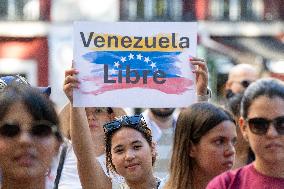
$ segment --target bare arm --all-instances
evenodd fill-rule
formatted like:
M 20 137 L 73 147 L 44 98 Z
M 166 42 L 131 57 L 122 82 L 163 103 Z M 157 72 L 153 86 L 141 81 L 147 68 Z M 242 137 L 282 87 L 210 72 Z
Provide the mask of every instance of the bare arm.
M 84 108 L 76 108 L 70 105 L 70 114 L 71 112 L 70 121 L 71 127 L 70 131 L 73 148 L 78 160 L 78 164 L 77 165 L 81 183 L 84 189 L 111 189 L 112 187 L 111 181 L 104 172 L 99 162 L 96 158 L 95 152 L 96 144 L 94 144 L 91 135 L 86 115 Z M 75 75 L 79 72 L 75 71 L 77 70 L 72 69 L 65 71 L 65 76 L 64 91 L 67 96 L 72 104 L 72 96 L 73 88 L 78 88 L 79 83 Z

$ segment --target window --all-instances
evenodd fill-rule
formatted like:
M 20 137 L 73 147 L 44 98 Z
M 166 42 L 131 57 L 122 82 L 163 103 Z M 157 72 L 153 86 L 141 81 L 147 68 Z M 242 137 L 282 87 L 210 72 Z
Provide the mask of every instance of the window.
M 183 1 L 181 0 L 121 0 L 120 3 L 120 11 L 121 9 L 120 18 L 121 20 L 125 20 L 146 21 L 170 21 L 181 20 L 182 18 L 182 11 Z
M 40 4 L 39 0 L 0 0 L 0 20 L 16 21 L 21 20 L 31 21 L 34 20 L 39 20 L 40 16 Z
M 216 20 L 224 20 L 237 21 L 241 20 L 252 21 L 256 21 L 263 20 L 264 18 L 264 4 L 263 0 L 210 0 L 210 5 L 211 19 Z

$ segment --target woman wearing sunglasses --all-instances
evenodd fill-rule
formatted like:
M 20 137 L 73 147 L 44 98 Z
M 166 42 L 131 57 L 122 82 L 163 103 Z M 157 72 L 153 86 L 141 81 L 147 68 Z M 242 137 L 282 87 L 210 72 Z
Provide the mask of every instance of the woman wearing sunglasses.
M 44 96 L 30 87 L 11 85 L 13 86 L 7 86 L 0 94 L 0 164 L 2 175 L 2 189 L 20 188 L 23 189 L 45 189 L 45 177 L 49 170 L 53 157 L 55 157 L 58 151 L 62 138 L 59 129 L 59 123 L 57 115 L 52 103 Z
M 214 179 L 208 184 L 207 189 L 222 189 L 226 188 L 235 189 L 264 189 L 268 188 L 279 189 L 284 189 L 284 82 L 274 79 L 262 79 L 250 85 L 245 92 L 241 104 L 241 117 L 239 122 L 243 136 L 249 143 L 255 155 L 255 162 L 236 170 L 223 173 Z
M 196 103 L 181 112 L 178 118 L 174 139 L 173 154 L 172 152 L 170 171 L 170 176 L 166 185 L 165 189 L 204 189 L 210 180 L 221 173 L 232 168 L 235 156 L 235 150 L 234 146 L 236 142 L 236 126 L 232 116 L 221 108 L 209 103 Z

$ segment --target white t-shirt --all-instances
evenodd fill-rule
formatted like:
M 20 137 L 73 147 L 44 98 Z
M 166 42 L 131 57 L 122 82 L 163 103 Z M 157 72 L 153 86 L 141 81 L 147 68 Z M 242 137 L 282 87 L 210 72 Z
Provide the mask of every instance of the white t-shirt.
M 69 140 L 65 140 L 65 144 L 67 145 L 67 149 L 64 163 L 58 187 L 60 189 L 82 189 L 77 168 L 77 159 L 75 154 L 71 143 Z M 49 174 L 46 179 L 46 188 L 51 189 L 53 188 L 55 179 L 56 177 L 58 165 L 59 163 L 60 155 L 62 151 L 63 146 L 62 144 L 60 148 L 60 152 L 58 155 L 54 160 L 52 164 L 50 173 Z
M 113 181 L 112 189 L 130 189 L 128 185 L 124 182 L 125 183 L 119 183 L 121 184 L 117 183 L 114 183 Z M 162 179 L 156 178 L 159 183 L 159 185 L 157 189 L 163 189 L 164 186 L 166 182 L 166 179 Z
M 58 189 L 82 189 L 82 188 L 77 168 L 77 158 L 74 152 L 73 147 L 71 141 L 67 140 L 65 140 L 65 144 L 67 144 L 67 149 L 64 164 L 62 171 L 61 176 L 58 187 Z M 60 150 L 60 152 L 57 157 L 55 157 L 53 162 L 52 163 L 51 169 L 49 173 L 46 178 L 46 188 L 49 189 L 53 189 L 58 167 L 61 152 L 62 152 L 63 145 L 61 145 Z M 108 176 L 106 167 L 105 154 L 104 154 L 98 157 L 97 158 L 102 168 L 107 176 Z M 120 176 L 116 174 L 111 174 L 110 177 L 112 180 L 112 182 L 119 183 L 123 183 L 124 181 L 123 177 Z

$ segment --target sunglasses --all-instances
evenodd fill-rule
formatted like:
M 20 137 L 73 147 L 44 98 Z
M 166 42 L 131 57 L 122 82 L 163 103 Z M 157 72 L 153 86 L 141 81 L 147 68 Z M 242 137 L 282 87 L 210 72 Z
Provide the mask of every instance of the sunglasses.
M 1 79 L 0 80 L 0 92 L 3 92 L 4 89 L 7 85 L 5 81 Z
M 123 126 L 134 126 L 134 127 L 142 123 L 142 127 L 146 127 L 148 128 L 146 123 L 142 115 L 140 114 L 141 115 L 127 116 L 125 115 L 120 117 L 115 120 L 105 124 L 103 127 L 106 134 L 107 134 Z
M 41 120 L 43 121 L 34 122 L 28 132 L 32 137 L 41 138 L 49 137 L 50 136 L 54 134 L 58 133 L 58 128 L 53 124 L 47 121 Z M 8 138 L 13 138 L 20 135 L 22 132 L 21 126 L 17 123 L 3 123 L 0 127 L 0 136 Z
M 23 77 L 17 74 L 17 75 L 12 76 L 14 77 L 14 78 L 12 82 L 19 83 L 25 85 L 30 86 L 30 85 L 27 80 Z M 4 92 L 3 91 L 8 85 L 9 84 L 2 79 L 0 79 L 0 92 Z
M 281 116 L 276 118 L 272 120 L 271 120 L 264 118 L 256 118 L 248 119 L 247 122 L 252 133 L 259 135 L 263 135 L 266 134 L 269 127 L 271 123 L 273 123 L 272 124 L 278 133 L 280 135 L 284 135 L 284 116 Z
M 253 81 L 248 80 L 244 80 L 239 82 L 237 83 L 239 83 L 245 88 L 247 88 Z
M 22 76 L 18 74 L 16 75 L 15 76 L 15 81 L 22 84 L 27 85 L 31 86 L 30 85 L 30 83 L 26 80 L 27 79 Z
M 95 108 L 85 108 L 86 112 L 89 114 L 97 114 L 106 113 L 110 114 L 114 112 L 113 111 L 112 108 L 100 107 L 102 108 L 97 107 Z

